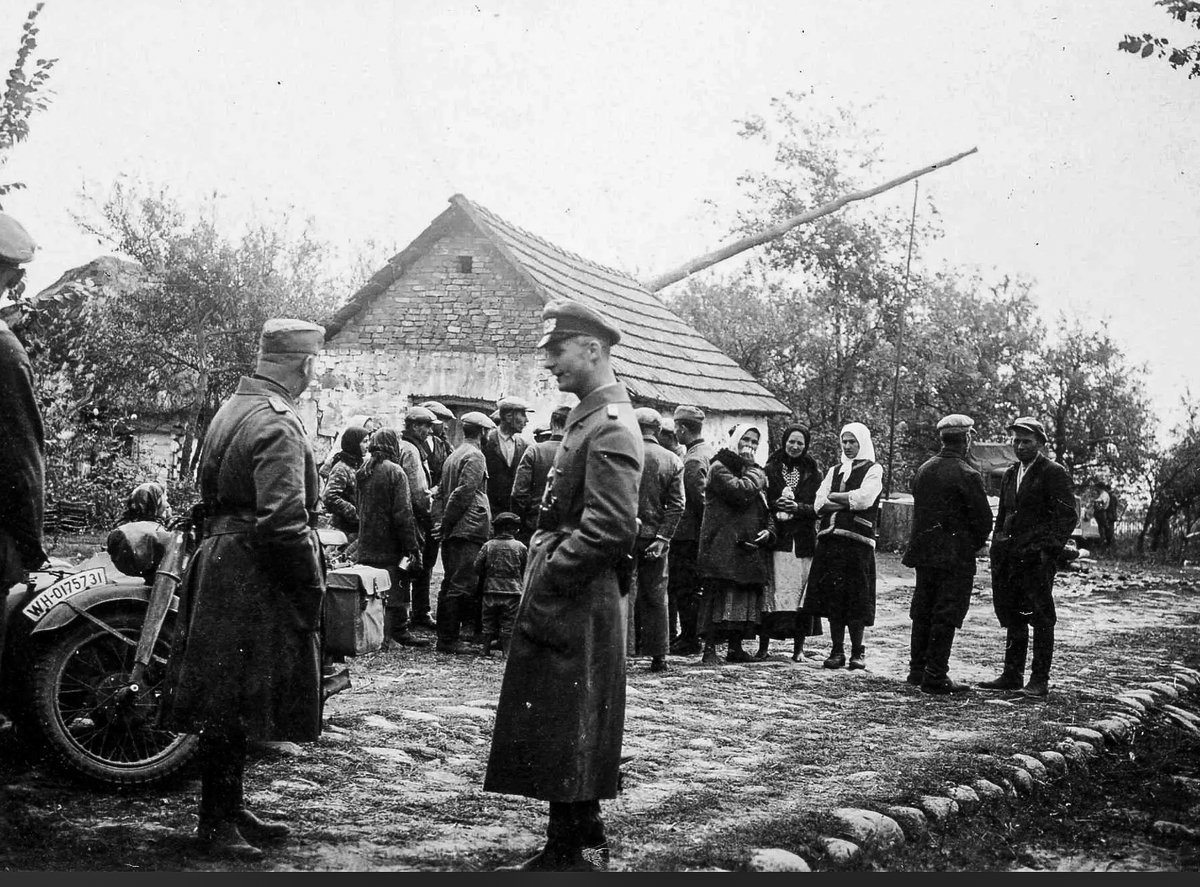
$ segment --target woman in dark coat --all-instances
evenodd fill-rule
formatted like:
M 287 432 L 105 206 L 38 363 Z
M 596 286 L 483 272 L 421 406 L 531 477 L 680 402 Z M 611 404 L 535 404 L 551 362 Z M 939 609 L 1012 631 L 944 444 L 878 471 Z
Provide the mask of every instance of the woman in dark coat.
M 832 647 L 822 667 L 834 669 L 848 666 L 844 650 L 844 638 L 848 627 L 852 646 L 849 669 L 865 669 L 864 629 L 874 624 L 876 605 L 876 579 L 875 548 L 882 484 L 882 468 L 876 461 L 870 431 L 862 423 L 848 423 L 840 433 L 843 460 L 828 471 L 816 495 L 815 507 L 819 517 L 816 548 L 802 611 L 814 615 L 823 615 L 829 620 Z
M 387 570 L 391 581 L 385 612 L 385 642 L 397 641 L 409 646 L 426 646 L 428 641 L 416 639 L 408 630 L 409 587 L 399 563 L 406 555 L 411 558 L 410 570 L 420 570 L 421 551 L 406 473 L 399 463 L 400 439 L 395 430 L 381 427 L 371 435 L 368 458 L 357 473 L 359 505 L 358 563 Z
M 793 639 L 792 661 L 801 661 L 806 637 L 821 635 L 820 617 L 798 612 L 807 583 L 816 543 L 816 514 L 814 502 L 822 477 L 817 463 L 808 453 L 810 434 L 806 426 L 794 422 L 784 429 L 780 447 L 768 458 L 765 468 L 767 480 L 767 499 L 774 512 L 777 539 L 773 547 L 772 581 L 765 596 L 756 659 L 763 660 L 769 656 L 770 639 Z
M 698 571 L 702 578 L 704 590 L 700 616 L 700 633 L 704 638 L 703 664 L 717 664 L 716 644 L 720 638 L 728 641 L 726 661 L 747 662 L 754 658 L 742 649 L 742 640 L 756 636 L 766 586 L 770 578 L 770 567 L 767 553 L 775 538 L 774 521 L 766 499 L 766 474 L 752 459 L 761 439 L 760 431 L 751 424 L 736 426 L 730 437 L 730 443 L 713 457 L 705 494 L 705 508 L 698 547 Z
M 349 541 L 354 541 L 359 531 L 357 471 L 362 467 L 364 459 L 363 444 L 369 433 L 364 426 L 350 426 L 344 430 L 341 439 L 341 448 L 334 456 L 323 494 L 323 505 L 331 520 L 331 526 L 345 533 Z

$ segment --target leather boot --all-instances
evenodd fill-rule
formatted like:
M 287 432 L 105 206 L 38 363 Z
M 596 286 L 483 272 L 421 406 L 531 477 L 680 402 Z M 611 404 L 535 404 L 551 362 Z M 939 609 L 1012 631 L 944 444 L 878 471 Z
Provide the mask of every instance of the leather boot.
M 998 690 L 1017 690 L 1023 687 L 1026 658 L 1028 650 L 1028 626 L 1023 623 L 1007 627 L 1004 667 L 1002 674 L 993 680 L 983 681 L 978 684 L 979 688 Z
M 240 832 L 251 842 L 282 841 L 291 835 L 290 827 L 282 823 L 269 822 L 261 819 L 244 806 L 236 813 L 235 822 Z
M 1053 656 L 1054 638 L 1054 625 L 1038 625 L 1033 628 L 1033 655 L 1029 681 L 1022 692 L 1026 696 L 1040 699 L 1048 697 L 1048 680 Z
M 956 630 L 954 626 L 938 624 L 931 627 L 926 648 L 925 663 L 922 678 L 922 685 L 927 684 L 935 685 L 940 684 L 947 680 L 949 658 Z
M 919 619 L 913 621 L 910 634 L 910 656 L 908 676 L 906 678 L 906 682 L 913 685 L 918 685 L 923 681 L 930 631 L 930 624 L 923 620 Z
M 561 871 L 568 870 L 573 858 L 573 818 L 570 803 L 551 802 L 546 843 L 542 850 L 530 858 L 516 865 L 499 867 L 495 871 Z
M 830 653 L 822 664 L 824 668 L 835 669 L 845 667 L 846 659 L 844 651 L 845 624 L 830 621 L 830 633 L 832 645 Z

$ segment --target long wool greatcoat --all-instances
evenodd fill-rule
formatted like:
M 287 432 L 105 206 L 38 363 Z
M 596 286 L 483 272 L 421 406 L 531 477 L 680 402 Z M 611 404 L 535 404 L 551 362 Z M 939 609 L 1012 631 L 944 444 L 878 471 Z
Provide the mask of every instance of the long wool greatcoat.
M 496 717 L 484 789 L 560 803 L 616 797 L 625 709 L 628 571 L 637 528 L 638 488 L 642 470 L 643 444 L 625 387 L 616 383 L 593 390 L 571 411 L 543 498 L 539 529 L 532 539 L 523 595 L 514 626 Z
M 1053 624 L 1057 621 L 1052 589 L 1057 557 L 1073 532 L 1078 519 L 1072 483 L 1066 469 L 1039 453 L 1030 464 L 1018 490 L 1017 483 L 1019 461 L 1008 468 L 1001 481 L 1000 500 L 990 552 L 992 577 L 993 605 L 999 624 L 1004 627 L 1014 624 L 1022 611 L 1030 614 L 1030 624 Z
M 168 667 L 168 690 L 162 718 L 169 729 L 195 733 L 209 725 L 240 724 L 251 739 L 313 741 L 320 735 L 322 700 L 318 633 L 324 587 L 324 570 L 317 536 L 309 523 L 318 499 L 318 469 L 303 428 L 284 389 L 260 377 L 243 377 L 235 393 L 222 405 L 211 423 L 199 467 L 199 488 L 210 515 L 181 596 L 179 622 Z

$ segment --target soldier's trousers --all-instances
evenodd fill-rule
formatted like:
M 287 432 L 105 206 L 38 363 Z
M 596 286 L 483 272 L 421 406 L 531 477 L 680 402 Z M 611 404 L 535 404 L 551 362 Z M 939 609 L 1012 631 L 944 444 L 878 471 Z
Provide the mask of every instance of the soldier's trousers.
M 478 575 L 473 562 L 482 547 L 482 542 L 451 537 L 442 542 L 442 554 L 444 577 L 438 596 L 437 617 L 437 636 L 440 643 L 452 642 L 459 639 L 461 619 L 472 617 L 481 607 L 482 598 L 477 591 Z
M 211 828 L 220 822 L 234 819 L 244 804 L 244 771 L 248 748 L 247 737 L 240 727 L 228 726 L 205 728 L 199 735 L 198 755 L 201 774 L 201 793 L 199 813 L 201 829 Z
M 673 639 L 677 636 L 681 642 L 698 642 L 698 629 L 701 595 L 701 583 L 696 566 L 698 553 L 698 544 L 696 540 L 673 540 L 670 549 L 671 560 L 668 575 L 668 635 Z
M 668 552 L 655 559 L 645 557 L 645 549 L 653 540 L 638 540 L 636 555 L 636 570 L 628 604 L 629 622 L 627 656 L 666 656 L 669 647 L 668 618 Z

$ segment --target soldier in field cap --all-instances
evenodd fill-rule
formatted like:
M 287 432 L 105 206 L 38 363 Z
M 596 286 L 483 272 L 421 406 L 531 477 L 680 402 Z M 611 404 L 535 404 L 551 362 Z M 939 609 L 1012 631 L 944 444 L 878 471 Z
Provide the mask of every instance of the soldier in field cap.
M 262 858 L 261 843 L 287 837 L 287 825 L 262 821 L 246 807 L 242 779 L 250 740 L 314 742 L 321 732 L 322 700 L 319 630 L 326 578 L 314 527 L 319 488 L 317 468 L 308 438 L 295 409 L 295 400 L 314 378 L 317 355 L 325 340 L 323 327 L 298 319 L 272 319 L 263 324 L 255 373 L 244 377 L 212 419 L 201 454 L 197 480 L 205 511 L 203 534 L 181 593 L 179 623 L 172 646 L 162 716 L 166 729 L 199 734 L 201 782 L 198 836 L 209 852 L 250 861 Z
M 546 846 L 518 868 L 535 871 L 605 871 L 609 852 L 599 800 L 614 798 L 618 791 L 626 689 L 626 624 L 644 447 L 628 394 L 612 370 L 610 348 L 621 338 L 615 326 L 594 310 L 572 301 L 553 301 L 544 308 L 543 365 L 557 381 L 559 389 L 581 399 L 571 411 L 543 495 L 538 528 L 532 537 L 522 596 L 514 626 L 494 724 L 492 744 L 483 786 L 485 791 L 521 795 L 550 802 Z
M 918 468 L 911 486 L 915 506 L 910 540 L 901 562 L 916 570 L 916 585 L 909 611 L 912 619 L 908 683 L 919 686 L 924 692 L 939 695 L 966 692 L 970 687 L 952 680 L 948 674 L 950 653 L 956 631 L 961 627 L 969 606 L 976 565 L 976 551 L 983 546 L 992 527 L 992 514 L 980 473 L 968 461 L 974 430 L 974 420 L 963 414 L 950 414 L 936 423 L 942 449 Z

